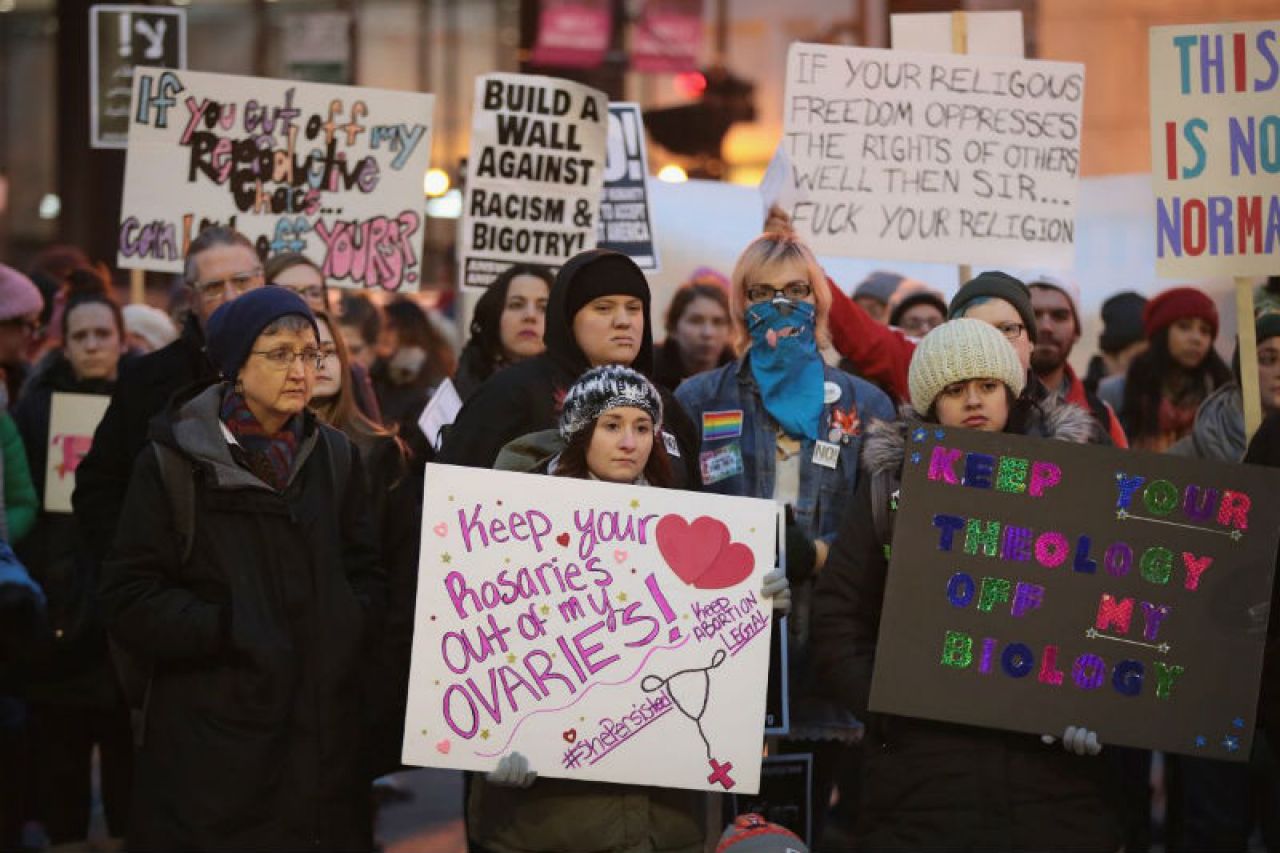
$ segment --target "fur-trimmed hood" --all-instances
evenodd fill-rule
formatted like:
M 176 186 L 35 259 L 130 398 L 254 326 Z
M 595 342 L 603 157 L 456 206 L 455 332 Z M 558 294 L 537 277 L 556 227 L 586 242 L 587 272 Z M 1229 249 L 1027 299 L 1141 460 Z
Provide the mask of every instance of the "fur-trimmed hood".
M 925 422 L 922 416 L 909 405 L 902 405 L 899 411 L 899 418 L 891 422 L 873 420 L 865 433 L 861 462 L 866 472 L 873 475 L 889 473 L 896 477 L 903 464 L 907 435 L 919 426 L 934 426 Z M 1055 439 L 1075 443 L 1089 443 L 1098 437 L 1098 426 L 1088 411 L 1052 395 L 1040 401 L 1024 434 L 1034 437 Z

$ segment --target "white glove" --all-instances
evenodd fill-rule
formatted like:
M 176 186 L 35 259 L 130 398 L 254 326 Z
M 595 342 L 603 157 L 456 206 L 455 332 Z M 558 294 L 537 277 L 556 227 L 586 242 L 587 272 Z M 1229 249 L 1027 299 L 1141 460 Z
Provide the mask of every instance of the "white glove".
M 518 752 L 512 752 L 503 756 L 494 770 L 486 774 L 486 780 L 492 784 L 506 787 L 527 788 L 531 786 L 536 779 L 537 775 L 536 771 L 530 769 L 528 759 Z
M 789 613 L 791 606 L 791 592 L 784 568 L 776 568 L 764 576 L 761 591 L 762 597 L 772 599 L 773 609 L 783 614 Z
M 1097 733 L 1083 727 L 1067 726 L 1062 737 L 1062 742 L 1064 750 L 1080 756 L 1096 756 L 1102 751 L 1103 747 L 1099 741 Z M 1042 735 L 1042 742 L 1048 745 L 1054 743 L 1056 739 L 1053 735 Z

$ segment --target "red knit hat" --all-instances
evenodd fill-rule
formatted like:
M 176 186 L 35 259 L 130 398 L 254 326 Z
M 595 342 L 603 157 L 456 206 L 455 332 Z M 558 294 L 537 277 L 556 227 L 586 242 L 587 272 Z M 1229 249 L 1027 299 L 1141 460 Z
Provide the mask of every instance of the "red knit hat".
M 784 827 L 768 821 L 759 814 L 749 813 L 738 816 L 724 832 L 716 849 L 717 853 L 809 853 L 809 849 L 799 837 Z
M 1162 292 L 1148 302 L 1143 311 L 1143 323 L 1146 336 L 1150 338 L 1158 331 L 1167 327 L 1180 319 L 1191 317 L 1204 319 L 1210 326 L 1215 339 L 1219 328 L 1219 318 L 1216 306 L 1210 297 L 1200 290 L 1190 287 L 1178 287 Z

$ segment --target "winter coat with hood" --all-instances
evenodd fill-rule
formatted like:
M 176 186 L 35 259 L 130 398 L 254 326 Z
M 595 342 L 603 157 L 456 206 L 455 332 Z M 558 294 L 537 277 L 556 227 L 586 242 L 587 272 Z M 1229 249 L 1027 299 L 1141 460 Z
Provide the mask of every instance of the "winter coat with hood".
M 538 778 L 531 787 L 522 789 L 489 784 L 480 773 L 471 778 L 467 807 L 468 839 L 486 853 L 603 853 L 702 853 L 706 846 L 704 792 L 634 785 L 608 784 L 553 778 Z M 557 430 L 546 430 L 514 440 L 503 448 L 496 469 L 546 474 L 549 461 L 564 449 L 564 441 Z
M 1171 446 L 1167 452 L 1173 455 L 1234 463 L 1243 460 L 1247 447 L 1243 410 L 1243 400 L 1239 386 L 1233 382 L 1214 391 L 1200 405 L 1191 432 Z
M 873 496 L 887 499 L 899 489 L 906 436 L 923 421 L 908 407 L 899 422 L 873 424 L 864 442 L 864 474 L 818 583 L 814 612 L 814 645 L 818 675 L 838 701 L 867 722 L 858 836 L 858 850 L 903 849 L 1029 849 L 1118 850 L 1122 839 L 1105 795 L 1106 763 L 1098 759 L 1067 754 L 1060 744 L 1045 745 L 1038 736 L 919 719 L 867 713 L 887 570 L 885 519 L 892 516 L 890 508 L 872 509 Z M 1085 411 L 1052 397 L 1043 400 L 1024 433 L 1081 443 L 1095 433 L 1094 421 Z M 914 567 L 895 565 L 894 571 L 912 571 Z
M 99 561 L 103 558 L 114 537 L 136 457 L 147 443 L 148 425 L 152 418 L 164 410 L 175 393 L 196 383 L 210 383 L 218 375 L 206 353 L 203 333 L 194 314 L 189 316 L 179 337 L 167 346 L 121 366 L 118 382 L 109 407 L 95 434 L 91 450 L 79 465 L 73 503 L 84 539 Z
M 18 555 L 48 596 L 49 633 L 32 659 L 26 693 L 30 699 L 111 708 L 119 703 L 114 676 L 108 661 L 106 638 L 101 622 L 96 592 L 98 570 L 73 514 L 48 512 L 42 508 L 31 534 L 18 546 Z M 13 414 L 25 446 L 37 495 L 44 495 L 49 439 L 52 395 L 57 392 L 109 396 L 115 383 L 106 379 L 78 380 L 68 359 L 58 350 L 43 370 L 36 374 Z
M 101 592 L 108 629 L 120 647 L 153 667 L 146 709 L 145 738 L 136 756 L 131 849 L 261 849 L 359 850 L 371 847 L 367 761 L 363 748 L 364 706 L 362 690 L 366 624 L 376 618 L 385 595 L 359 456 L 344 436 L 304 412 L 304 428 L 286 489 L 278 493 L 237 462 L 239 448 L 231 443 L 219 416 L 226 384 L 211 386 L 154 421 L 151 436 L 192 466 L 194 535 L 185 561 L 171 498 L 155 451 L 137 457 L 114 546 L 104 566 Z
M 491 469 L 504 445 L 518 437 L 556 427 L 564 394 L 590 365 L 573 333 L 573 318 L 567 311 L 576 277 L 594 262 L 613 253 L 603 250 L 591 250 L 577 255 L 561 267 L 549 295 L 544 332 L 545 352 L 499 371 L 482 384 L 467 401 L 447 432 L 437 462 Z M 669 433 L 668 449 L 677 448 L 672 461 L 678 487 L 697 489 L 696 433 L 690 420 L 668 389 L 660 388 L 664 404 L 664 440 Z M 650 302 L 646 295 L 644 302 L 645 321 L 640 350 L 630 367 L 650 378 L 652 374 L 654 348 L 650 320 Z

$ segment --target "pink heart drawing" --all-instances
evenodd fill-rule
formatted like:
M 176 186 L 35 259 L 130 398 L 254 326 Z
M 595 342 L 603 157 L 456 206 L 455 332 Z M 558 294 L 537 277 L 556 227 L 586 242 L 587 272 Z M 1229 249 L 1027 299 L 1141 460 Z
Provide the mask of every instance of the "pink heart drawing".
M 720 520 L 704 516 L 695 519 L 691 525 L 682 516 L 671 514 L 663 517 L 656 526 L 656 539 L 663 558 L 680 579 L 688 584 L 699 586 L 698 580 L 709 568 L 730 540 L 729 530 Z
M 443 538 L 447 533 L 447 525 L 444 521 L 438 523 L 432 528 L 434 533 L 439 537 Z
M 440 753 L 446 755 L 450 752 L 451 744 L 448 739 L 442 739 L 436 743 L 435 748 Z
M 626 550 L 616 549 L 613 554 L 615 561 L 620 564 L 624 562 L 628 558 L 628 553 Z
M 749 577 L 754 567 L 754 555 L 750 548 L 742 543 L 731 543 L 724 548 L 712 564 L 697 581 L 695 586 L 701 589 L 724 589 L 734 586 Z

